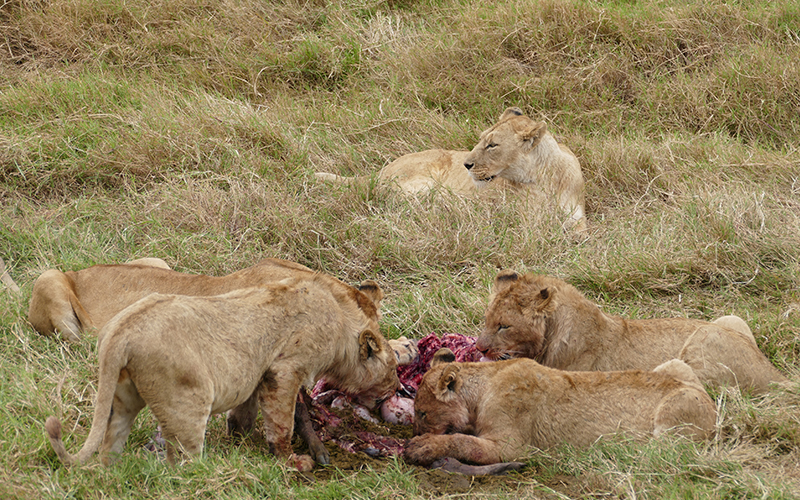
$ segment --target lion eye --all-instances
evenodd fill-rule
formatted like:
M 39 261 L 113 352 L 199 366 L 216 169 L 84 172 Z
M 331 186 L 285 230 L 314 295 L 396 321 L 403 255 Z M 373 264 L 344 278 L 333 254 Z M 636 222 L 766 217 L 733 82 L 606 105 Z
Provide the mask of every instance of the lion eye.
M 510 328 L 510 326 L 501 324 L 498 328 L 498 332 L 500 332 L 509 328 Z
M 497 147 L 497 144 L 495 143 L 490 143 L 488 144 L 487 144 L 485 149 L 489 149 Z

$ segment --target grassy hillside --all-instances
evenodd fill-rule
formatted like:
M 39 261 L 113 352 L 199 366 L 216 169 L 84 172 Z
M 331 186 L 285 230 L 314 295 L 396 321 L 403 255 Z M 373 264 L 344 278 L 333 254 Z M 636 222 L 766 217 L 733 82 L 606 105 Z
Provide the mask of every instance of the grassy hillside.
M 38 336 L 24 321 L 33 281 L 45 268 L 73 269 L 153 255 L 186 273 L 225 274 L 270 256 L 290 259 L 350 282 L 376 278 L 387 292 L 382 326 L 387 337 L 450 332 L 478 334 L 492 278 L 503 268 L 554 274 L 572 283 L 609 312 L 641 318 L 672 315 L 706 319 L 737 313 L 749 322 L 762 349 L 777 367 L 797 380 L 800 352 L 800 9 L 797 2 L 515 0 L 507 2 L 456 0 L 323 1 L 181 0 L 7 0 L 0 7 L 0 253 L 22 291 L 0 293 L 0 498 L 241 498 L 272 496 L 307 498 L 450 498 L 470 494 L 516 498 L 792 498 L 800 495 L 800 390 L 755 398 L 732 391 L 715 394 L 721 415 L 715 440 L 699 446 L 668 438 L 643 445 L 614 440 L 586 450 L 558 449 L 531 453 L 528 471 L 503 479 L 454 478 L 392 461 L 373 461 L 302 476 L 282 468 L 255 439 L 240 445 L 228 439 L 219 423 L 210 426 L 204 458 L 173 470 L 142 450 L 156 426 L 148 415 L 140 416 L 122 459 L 111 468 L 66 469 L 58 463 L 43 434 L 43 421 L 53 413 L 63 417 L 70 451 L 78 448 L 87 436 L 96 381 L 93 339 L 74 346 Z M 555 213 L 522 216 L 515 204 L 458 198 L 441 193 L 411 198 L 379 187 L 336 187 L 316 182 L 313 171 L 369 175 L 400 155 L 431 148 L 470 149 L 507 106 L 518 106 L 547 127 L 579 157 L 587 185 L 588 233 L 578 236 L 562 233 Z

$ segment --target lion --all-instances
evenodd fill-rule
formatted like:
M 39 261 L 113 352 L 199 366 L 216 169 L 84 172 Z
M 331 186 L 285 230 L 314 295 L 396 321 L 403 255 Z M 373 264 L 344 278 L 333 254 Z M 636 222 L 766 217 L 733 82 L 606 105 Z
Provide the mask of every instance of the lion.
M 680 360 L 672 360 L 651 371 L 577 372 L 552 369 L 526 358 L 480 363 L 455 363 L 453 353 L 443 348 L 435 356 L 431 368 L 424 376 L 415 400 L 414 436 L 405 447 L 404 458 L 412 463 L 426 466 L 441 458 L 448 457 L 475 464 L 490 464 L 524 458 L 529 447 L 544 449 L 564 444 L 585 448 L 602 436 L 624 431 L 639 439 L 671 432 L 696 440 L 708 439 L 715 431 L 716 407 L 691 369 Z
M 748 325 L 739 316 L 725 316 L 712 322 L 682 318 L 632 320 L 604 313 L 597 305 L 587 299 L 574 287 L 557 278 L 533 274 L 520 275 L 507 269 L 496 276 L 485 315 L 485 326 L 475 345 L 488 358 L 528 357 L 552 368 L 577 371 L 613 371 L 637 369 L 650 370 L 672 358 L 680 359 L 692 368 L 703 383 L 714 387 L 734 386 L 757 393 L 766 392 L 773 383 L 783 384 L 788 381 L 769 361 L 759 349 Z
M 291 444 L 296 399 L 301 385 L 311 386 L 323 376 L 344 390 L 376 403 L 390 396 L 400 387 L 395 357 L 386 340 L 380 335 L 373 299 L 357 289 L 321 274 L 300 275 L 256 288 L 239 289 L 220 296 L 204 297 L 154 293 L 127 307 L 103 327 L 103 340 L 98 344 L 99 384 L 92 426 L 84 446 L 75 456 L 67 453 L 62 439 L 60 421 L 52 415 L 45 423 L 46 433 L 59 459 L 67 465 L 83 464 L 99 449 L 102 464 L 109 465 L 122 449 L 136 415 L 147 405 L 159 423 L 167 445 L 167 462 L 173 465 L 179 453 L 202 454 L 206 423 L 211 414 L 222 413 L 255 398 L 263 414 L 265 439 L 272 453 L 304 471 L 312 467 L 309 456 L 293 456 Z
M 250 287 L 290 277 L 299 272 L 313 273 L 314 271 L 300 264 L 280 259 L 265 259 L 253 266 L 222 277 L 185 274 L 172 270 L 160 259 L 146 258 L 123 264 L 97 265 L 77 271 L 64 272 L 54 269 L 47 270 L 38 277 L 34 284 L 28 314 L 28 321 L 37 332 L 47 336 L 59 334 L 65 340 L 73 342 L 79 341 L 81 332 L 87 330 L 97 331 L 121 310 L 153 292 L 201 296 L 219 295 L 233 290 Z
M 396 184 L 403 192 L 414 194 L 440 187 L 461 195 L 473 194 L 491 186 L 495 189 L 512 191 L 526 196 L 526 207 L 534 211 L 550 198 L 570 216 L 565 226 L 581 231 L 586 229 L 584 193 L 584 181 L 578 159 L 568 147 L 556 141 L 544 122 L 531 120 L 517 106 L 507 109 L 500 117 L 497 123 L 481 133 L 479 143 L 470 151 L 457 151 L 434 149 L 402 156 L 381 169 L 378 174 L 378 184 Z M 316 176 L 323 180 L 340 183 L 367 181 L 368 176 L 349 178 L 319 171 Z
M 312 275 L 316 272 L 298 263 L 282 259 L 268 258 L 249 268 L 221 277 L 185 274 L 174 271 L 161 259 L 145 258 L 118 265 L 99 265 L 76 271 L 62 272 L 54 269 L 46 271 L 35 281 L 28 316 L 28 320 L 37 331 L 46 335 L 60 333 L 67 341 L 78 341 L 82 330 L 98 331 L 98 344 L 102 341 L 103 327 L 115 314 L 153 292 L 200 296 L 218 295 L 238 289 L 256 286 L 299 275 Z M 296 410 L 298 432 L 308 445 L 312 455 L 320 464 L 328 464 L 330 459 L 328 452 L 307 421 L 308 413 L 307 402 L 300 401 Z M 228 430 L 231 435 L 244 435 L 254 428 L 258 410 L 255 398 L 228 412 Z M 376 322 L 380 319 L 380 305 L 384 294 L 375 281 L 365 280 L 357 288 L 375 304 L 374 313 Z M 407 364 L 413 361 L 416 345 L 405 339 L 389 340 L 389 345 L 398 356 L 398 363 Z

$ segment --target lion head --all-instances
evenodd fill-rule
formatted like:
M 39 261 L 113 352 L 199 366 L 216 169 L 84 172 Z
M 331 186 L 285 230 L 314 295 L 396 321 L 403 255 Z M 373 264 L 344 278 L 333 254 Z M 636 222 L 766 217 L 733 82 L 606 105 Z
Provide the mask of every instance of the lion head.
M 348 309 L 354 324 L 358 324 L 361 331 L 358 338 L 358 354 L 347 357 L 347 362 L 337 367 L 327 377 L 332 386 L 350 394 L 362 405 L 373 408 L 392 395 L 401 387 L 397 374 L 397 361 L 394 351 L 387 340 L 381 335 L 378 322 L 380 315 L 379 310 L 384 294 L 379 285 L 371 280 L 366 280 L 356 287 L 341 284 L 348 289 L 348 293 L 357 307 Z
M 435 354 L 430 369 L 424 376 L 414 401 L 415 416 L 414 421 L 414 435 L 429 433 L 437 434 L 472 433 L 468 408 L 460 392 L 463 383 L 458 363 L 451 363 L 456 360 L 454 354 L 448 348 L 441 348 Z
M 530 182 L 530 161 L 526 156 L 539 145 L 547 131 L 546 123 L 535 121 L 525 116 L 519 108 L 514 107 L 507 109 L 493 126 L 481 133 L 479 142 L 472 150 L 465 160 L 464 165 L 469 171 L 471 177 L 478 187 L 499 177 L 515 182 Z
M 485 316 L 485 325 L 482 333 L 477 341 L 476 346 L 489 359 L 505 359 L 513 357 L 524 357 L 537 359 L 544 349 L 547 327 L 547 319 L 555 310 L 553 298 L 557 291 L 553 283 L 548 283 L 543 277 L 532 275 L 519 276 L 516 272 L 507 270 L 499 273 L 495 279 L 487 310 Z

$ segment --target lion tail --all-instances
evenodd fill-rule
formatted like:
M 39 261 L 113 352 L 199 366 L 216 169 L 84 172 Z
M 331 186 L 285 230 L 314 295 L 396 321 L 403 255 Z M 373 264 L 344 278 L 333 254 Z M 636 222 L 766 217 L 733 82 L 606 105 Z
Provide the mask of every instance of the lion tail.
M 73 455 L 66 450 L 62 437 L 62 425 L 58 418 L 51 416 L 45 421 L 45 430 L 52 447 L 61 462 L 68 466 L 83 464 L 98 450 L 106 433 L 112 413 L 112 406 L 118 381 L 127 362 L 127 357 L 119 344 L 114 342 L 105 342 L 106 348 L 100 353 L 101 357 L 99 375 L 99 384 L 97 397 L 91 429 L 85 443 L 78 453 Z
M 5 264 L 2 258 L 0 258 L 0 281 L 8 287 L 11 291 L 15 293 L 19 293 L 20 289 L 5 268 Z
M 331 183 L 336 184 L 364 183 L 366 180 L 366 176 L 347 177 L 325 172 L 315 172 L 315 177 L 320 180 Z

